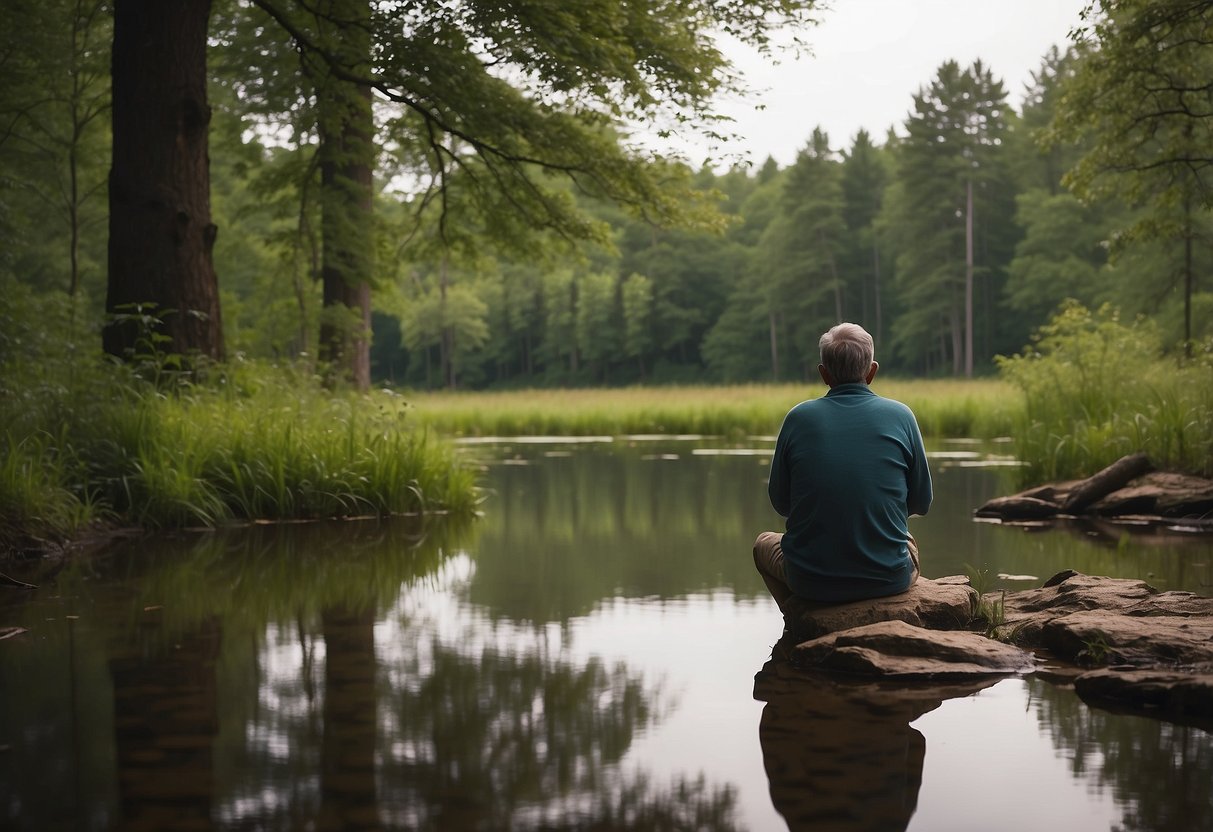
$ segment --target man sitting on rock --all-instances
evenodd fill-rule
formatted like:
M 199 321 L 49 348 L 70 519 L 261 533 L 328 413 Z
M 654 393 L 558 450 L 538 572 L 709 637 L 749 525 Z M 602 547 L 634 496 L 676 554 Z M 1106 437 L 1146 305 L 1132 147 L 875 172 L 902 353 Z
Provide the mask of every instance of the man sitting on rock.
M 768 491 L 772 505 L 786 520 L 786 533 L 762 532 L 755 541 L 753 559 L 793 634 L 802 611 L 809 605 L 840 603 L 893 595 L 906 591 L 920 576 L 918 548 L 907 526 L 910 514 L 926 514 L 932 501 L 932 485 L 921 434 L 913 412 L 904 404 L 878 396 L 868 387 L 877 373 L 872 336 L 855 323 L 840 323 L 821 336 L 819 373 L 830 389 L 825 396 L 793 406 L 783 421 L 772 458 Z

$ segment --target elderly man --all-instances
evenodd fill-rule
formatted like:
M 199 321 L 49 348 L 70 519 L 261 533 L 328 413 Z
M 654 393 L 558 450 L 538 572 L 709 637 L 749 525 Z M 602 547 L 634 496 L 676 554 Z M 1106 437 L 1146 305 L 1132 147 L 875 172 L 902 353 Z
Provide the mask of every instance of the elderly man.
M 755 564 L 789 624 L 795 624 L 798 598 L 811 603 L 839 603 L 897 594 L 908 589 L 919 577 L 918 549 L 907 525 L 910 514 L 925 514 L 932 501 L 932 484 L 920 431 L 912 411 L 904 404 L 878 396 L 868 387 L 878 371 L 871 335 L 854 323 L 840 323 L 821 336 L 819 373 L 830 389 L 825 396 L 793 406 L 783 421 L 772 459 L 768 491 L 772 505 L 786 520 L 786 533 L 763 532 L 754 543 Z

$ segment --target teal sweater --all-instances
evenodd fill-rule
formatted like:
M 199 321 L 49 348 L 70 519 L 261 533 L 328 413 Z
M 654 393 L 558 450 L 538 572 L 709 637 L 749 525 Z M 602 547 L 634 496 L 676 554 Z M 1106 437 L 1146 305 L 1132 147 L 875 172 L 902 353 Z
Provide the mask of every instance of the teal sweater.
M 932 501 L 932 484 L 920 431 L 912 411 L 902 403 L 875 395 L 864 382 L 836 386 L 821 398 L 800 403 L 789 411 L 782 424 L 771 463 L 769 494 L 774 509 L 788 521 L 782 544 L 789 586 L 795 594 L 811 601 L 839 602 L 893 595 L 908 588 L 913 570 L 907 547 L 909 514 L 926 514 Z

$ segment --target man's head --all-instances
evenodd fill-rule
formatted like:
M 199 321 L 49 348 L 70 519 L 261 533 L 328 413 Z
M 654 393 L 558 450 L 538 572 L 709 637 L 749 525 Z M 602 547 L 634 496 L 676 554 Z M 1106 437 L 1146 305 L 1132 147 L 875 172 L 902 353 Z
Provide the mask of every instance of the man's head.
M 819 340 L 820 358 L 819 371 L 824 381 L 831 387 L 840 384 L 864 382 L 870 384 L 879 366 L 873 359 L 874 353 L 873 339 L 861 326 L 851 323 L 840 323 L 823 334 Z

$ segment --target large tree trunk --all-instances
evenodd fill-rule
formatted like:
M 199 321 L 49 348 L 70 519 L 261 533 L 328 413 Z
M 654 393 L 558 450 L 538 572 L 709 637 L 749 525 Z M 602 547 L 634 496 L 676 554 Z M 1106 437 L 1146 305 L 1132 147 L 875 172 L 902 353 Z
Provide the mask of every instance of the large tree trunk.
M 370 378 L 371 282 L 373 266 L 373 171 L 375 156 L 371 88 L 339 78 L 330 69 L 323 70 L 325 79 L 318 90 L 321 112 L 319 152 L 322 184 L 323 298 L 324 309 L 320 334 L 320 357 L 337 373 L 346 375 L 358 390 L 368 390 Z M 319 5 L 327 15 L 325 45 L 341 68 L 362 77 L 370 77 L 369 4 L 364 0 L 331 0 Z
M 217 282 L 211 256 L 217 230 L 210 220 L 207 79 L 205 55 L 211 0 L 117 0 L 114 9 L 114 35 L 112 55 L 112 109 L 113 143 L 109 193 L 109 229 L 107 313 L 120 316 L 141 305 L 162 321 L 154 328 L 171 339 L 159 349 L 222 359 L 223 345 Z M 102 334 L 105 352 L 125 358 L 139 349 L 149 333 L 133 318 L 112 319 Z

